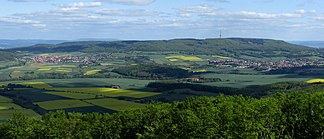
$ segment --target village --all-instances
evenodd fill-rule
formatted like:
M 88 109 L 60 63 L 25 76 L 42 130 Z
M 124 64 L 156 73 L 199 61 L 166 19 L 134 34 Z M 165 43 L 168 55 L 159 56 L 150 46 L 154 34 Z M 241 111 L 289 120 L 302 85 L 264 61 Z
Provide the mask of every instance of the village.
M 245 60 L 233 59 L 229 59 L 227 60 L 208 60 L 208 63 L 211 64 L 215 65 L 217 67 L 231 67 L 244 69 L 248 68 L 252 68 L 261 70 L 268 71 L 286 68 L 302 67 L 309 66 L 319 66 L 324 65 L 324 61 L 318 60 L 297 59 L 286 60 L 272 61 L 259 61 Z
M 56 55 L 42 56 L 27 56 L 20 59 L 18 60 L 22 62 L 37 63 L 84 63 L 86 64 L 95 63 L 98 61 L 112 57 L 108 54 L 95 54 L 97 55 L 81 56 L 60 56 Z

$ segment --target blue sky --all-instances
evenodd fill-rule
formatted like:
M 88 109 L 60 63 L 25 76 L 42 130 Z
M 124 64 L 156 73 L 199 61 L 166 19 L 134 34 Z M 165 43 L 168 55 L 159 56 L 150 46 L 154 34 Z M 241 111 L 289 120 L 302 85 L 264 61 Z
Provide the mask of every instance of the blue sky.
M 5 39 L 61 39 L 98 38 L 133 39 L 147 40 L 154 39 L 195 38 L 214 38 L 219 36 L 219 31 L 222 30 L 224 37 L 237 37 L 266 38 L 286 40 L 324 40 L 324 19 L 323 0 L 0 0 L 0 38 Z

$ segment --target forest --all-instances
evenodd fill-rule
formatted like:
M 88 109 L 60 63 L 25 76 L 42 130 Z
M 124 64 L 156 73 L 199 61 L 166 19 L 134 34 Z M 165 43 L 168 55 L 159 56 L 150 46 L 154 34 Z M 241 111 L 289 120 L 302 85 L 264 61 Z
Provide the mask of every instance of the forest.
M 183 102 L 161 103 L 153 103 L 142 109 L 128 110 L 112 114 L 88 113 L 89 114 L 73 113 L 66 113 L 63 111 L 59 111 L 48 113 L 41 119 L 26 117 L 20 114 L 16 114 L 5 123 L 0 125 L 0 136 L 3 138 L 28 138 L 32 139 L 39 138 L 324 138 L 324 132 L 324 96 L 323 92 L 314 93 L 296 92 L 279 93 L 273 96 L 259 99 L 241 96 L 227 96 L 221 95 L 217 97 L 207 97 L 189 98 Z

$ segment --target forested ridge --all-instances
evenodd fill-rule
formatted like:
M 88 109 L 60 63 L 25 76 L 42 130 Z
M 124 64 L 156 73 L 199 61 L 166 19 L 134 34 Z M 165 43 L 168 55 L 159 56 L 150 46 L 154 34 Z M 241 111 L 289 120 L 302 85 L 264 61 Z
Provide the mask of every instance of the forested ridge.
M 315 55 L 319 55 L 321 52 L 317 49 L 298 45 L 292 44 L 279 40 L 262 39 L 240 38 L 228 38 L 224 39 L 185 39 L 163 40 L 141 41 L 100 41 L 78 42 L 68 42 L 54 45 L 50 44 L 41 44 L 28 47 L 19 48 L 11 49 L 13 51 L 25 51 L 37 53 L 71 52 L 80 52 L 80 51 L 88 53 L 105 52 L 127 52 L 132 51 L 155 52 L 168 52 L 173 51 L 185 53 L 198 54 L 217 54 L 230 56 L 235 57 L 239 57 L 243 55 L 261 57 L 295 57 Z
M 0 125 L 0 136 L 3 138 L 29 138 L 33 139 L 38 138 L 324 138 L 324 92 L 313 93 L 300 91 L 294 92 L 278 93 L 272 97 L 263 98 L 259 99 L 241 96 L 228 96 L 189 98 L 183 102 L 163 103 L 154 103 L 149 105 L 143 109 L 129 110 L 111 114 L 88 113 L 90 114 L 70 113 L 66 115 L 64 111 L 59 111 L 52 113 L 48 113 L 42 120 L 30 118 L 17 114 L 5 123 Z
M 16 59 L 14 58 L 18 57 L 13 53 L 2 50 L 0 50 L 0 61 L 12 61 Z

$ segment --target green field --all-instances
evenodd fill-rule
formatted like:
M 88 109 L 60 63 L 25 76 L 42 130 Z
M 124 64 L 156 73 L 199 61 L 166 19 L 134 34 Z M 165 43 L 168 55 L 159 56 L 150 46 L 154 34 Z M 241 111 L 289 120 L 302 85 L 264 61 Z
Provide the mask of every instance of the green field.
M 296 75 L 281 74 L 277 75 L 248 75 L 230 74 L 222 74 L 206 73 L 208 74 L 203 74 L 196 77 L 213 78 L 219 78 L 223 80 L 221 82 L 217 82 L 205 83 L 203 84 L 215 86 L 234 87 L 240 88 L 252 85 L 263 85 L 275 83 L 280 82 L 295 81 L 299 81 L 304 82 L 313 78 L 314 77 L 311 77 Z
M 146 86 L 149 82 L 153 82 L 156 80 L 141 80 L 135 79 L 115 78 L 76 78 L 72 79 L 43 79 L 31 80 L 27 82 L 19 81 L 12 81 L 0 82 L 0 84 L 17 83 L 22 84 L 35 86 L 38 88 L 50 88 L 54 87 L 59 88 L 64 88 L 83 87 L 101 87 L 109 85 L 118 85 L 123 89 L 127 89 L 125 90 L 132 89 L 141 89 Z
M 106 98 L 104 99 L 99 99 L 85 100 L 85 101 L 95 105 L 100 106 L 105 108 L 114 110 L 119 111 L 121 111 L 134 108 L 142 108 L 146 106 L 143 104 L 132 102 L 121 100 L 110 98 Z
M 212 58 L 225 59 L 230 59 L 230 57 L 223 56 L 215 55 L 211 57 L 214 57 Z
M 174 56 L 167 56 L 166 58 L 173 62 L 176 60 L 174 59 L 178 59 L 186 61 L 192 61 L 190 62 L 197 61 L 202 61 L 204 60 L 196 56 L 186 56 L 180 55 L 176 55 Z
M 69 108 L 76 108 L 81 107 L 94 106 L 92 105 L 87 103 L 79 100 L 52 100 L 54 101 L 49 101 L 34 103 L 36 104 L 40 106 L 40 107 L 45 109 L 48 110 L 55 110 Z
M 13 103 L 0 103 L 0 110 L 13 109 L 24 109 L 22 107 Z
M 20 113 L 29 117 L 40 118 L 41 118 L 41 116 L 32 110 L 30 109 L 16 109 L 12 110 L 10 109 L 8 110 L 0 110 L 0 120 L 6 120 L 10 118 L 12 118 L 13 114 L 16 114 L 14 113 L 18 114 Z
M 87 71 L 83 74 L 86 75 L 93 75 L 101 71 L 102 70 L 90 70 L 88 71 Z
M 93 87 L 91 88 L 52 88 L 52 90 L 62 91 L 69 92 L 86 93 L 88 93 L 96 95 L 100 95 L 112 97 L 117 97 L 122 96 L 136 98 L 141 98 L 148 97 L 156 95 L 157 95 L 160 93 L 146 92 L 131 90 L 118 89 L 108 88 L 99 88 Z
M 57 91 L 81 93 L 86 93 L 90 94 L 107 96 L 112 97 L 124 96 L 126 97 L 141 98 L 148 97 L 160 94 L 158 93 L 150 92 L 138 91 L 134 90 L 118 89 L 111 88 L 95 87 L 86 87 L 88 88 L 80 87 L 68 88 L 54 87 L 44 82 L 18 82 L 18 84 L 20 84 L 34 87 L 34 88 L 50 90 Z
M 92 99 L 96 97 L 97 96 L 93 94 L 79 93 L 63 92 L 46 92 L 46 94 L 57 95 L 55 96 L 60 96 L 73 99 L 89 99 L 93 98 Z
M 57 67 L 56 72 L 72 72 L 74 70 L 70 68 L 58 68 Z
M 2 96 L 0 96 L 0 103 L 12 102 L 12 99 Z

